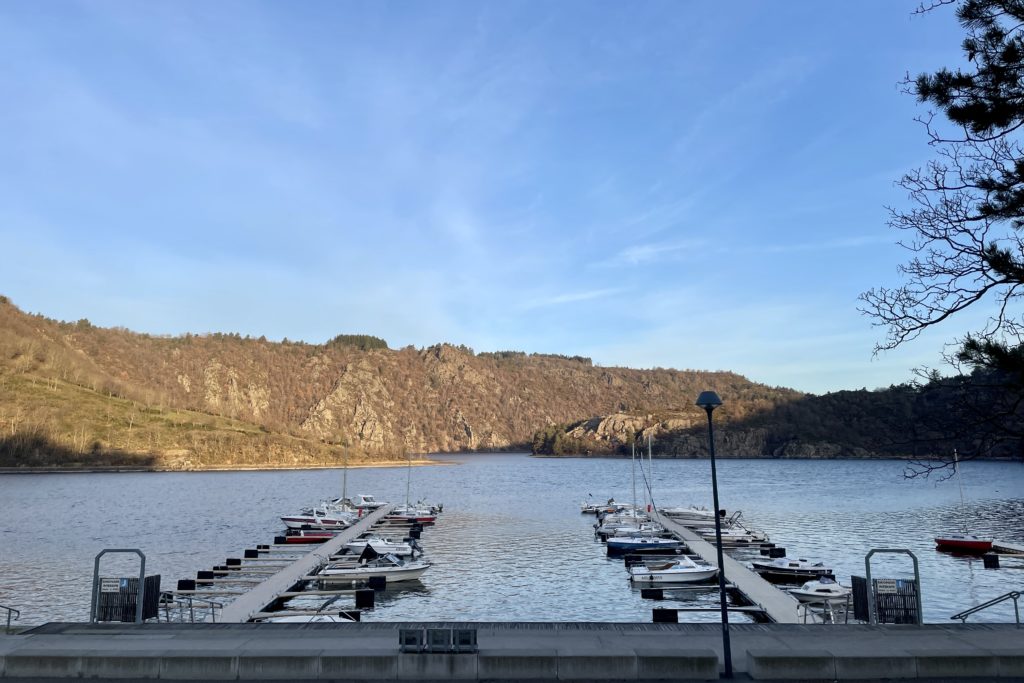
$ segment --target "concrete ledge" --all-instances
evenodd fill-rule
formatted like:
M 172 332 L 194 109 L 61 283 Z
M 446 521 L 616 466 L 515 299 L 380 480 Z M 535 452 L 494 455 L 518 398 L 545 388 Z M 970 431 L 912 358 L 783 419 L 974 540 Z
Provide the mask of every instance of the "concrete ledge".
M 480 650 L 477 655 L 478 677 L 482 680 L 533 680 L 540 679 L 553 680 L 557 678 L 558 666 L 557 652 L 553 649 L 528 649 L 512 650 L 497 649 L 493 650 Z
M 468 679 L 475 680 L 477 676 L 477 656 L 472 653 L 455 654 L 441 653 L 399 653 L 397 657 L 397 676 L 399 680 L 449 680 Z
M 77 652 L 71 651 L 49 650 L 10 652 L 4 658 L 4 676 L 8 678 L 74 678 L 79 676 L 81 672 L 81 655 Z
M 811 680 L 832 681 L 836 680 L 835 662 L 832 654 L 826 650 L 804 649 L 783 649 L 761 650 L 753 649 L 747 651 L 747 666 L 749 675 L 754 679 L 769 680 Z
M 1020 678 L 1024 679 L 1024 651 L 1020 650 L 1007 650 L 995 649 L 989 651 L 996 660 L 997 663 L 998 675 L 1003 678 Z M 1024 641 L 1024 630 L 1020 636 Z
M 159 658 L 159 678 L 164 679 L 191 680 L 232 680 L 238 677 L 238 657 L 236 651 L 210 650 L 196 650 L 190 653 L 172 654 L 167 654 Z
M 919 678 L 945 678 L 978 677 L 995 678 L 998 674 L 998 667 L 997 658 L 990 653 L 978 650 L 966 650 L 960 651 L 948 649 L 942 650 L 909 650 L 909 654 L 915 658 L 917 666 L 917 674 Z
M 710 649 L 683 649 L 670 651 L 653 649 L 635 649 L 637 668 L 637 677 L 642 680 L 717 680 L 719 676 L 719 659 L 717 653 Z
M 119 679 L 157 679 L 159 675 L 159 658 L 154 652 L 135 652 L 127 655 L 116 655 L 84 654 L 81 658 L 81 677 L 86 678 Z
M 558 680 L 620 680 L 637 678 L 637 657 L 633 650 L 622 650 L 558 649 Z
M 396 652 L 392 650 L 364 650 L 358 654 L 348 655 L 320 655 L 320 665 L 319 678 L 323 680 L 395 680 L 398 676 L 398 661 Z
M 320 670 L 320 650 L 297 650 L 283 650 L 245 651 L 241 652 L 238 661 L 238 677 L 243 680 L 253 679 L 304 680 L 318 679 Z
M 834 655 L 836 680 L 895 679 L 917 678 L 917 673 L 916 659 L 908 654 L 879 655 Z

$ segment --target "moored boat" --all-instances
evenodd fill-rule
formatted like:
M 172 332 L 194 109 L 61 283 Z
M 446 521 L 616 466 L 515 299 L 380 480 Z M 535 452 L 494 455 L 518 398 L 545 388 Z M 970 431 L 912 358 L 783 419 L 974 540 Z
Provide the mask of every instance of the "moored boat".
M 405 561 L 391 553 L 372 559 L 362 561 L 357 565 L 332 564 L 325 566 L 317 576 L 319 580 L 330 583 L 339 582 L 362 582 L 374 577 L 384 577 L 388 583 L 393 583 L 416 580 L 420 578 L 431 565 L 423 560 Z
M 305 544 L 322 543 L 334 537 L 337 533 L 337 531 L 319 529 L 288 529 L 284 536 L 280 537 L 283 543 L 288 544 Z
M 357 519 L 356 515 L 333 510 L 323 507 L 317 507 L 297 515 L 284 516 L 280 518 L 288 528 L 297 529 L 305 528 L 322 529 L 344 529 L 353 524 Z
M 654 584 L 667 584 L 694 583 L 711 580 L 718 574 L 718 568 L 706 563 L 698 564 L 688 557 L 683 556 L 666 562 L 641 564 L 629 567 L 630 580 L 635 583 L 647 585 Z
M 977 554 L 982 554 L 991 550 L 993 542 L 992 538 L 982 538 L 968 532 L 967 521 L 967 514 L 963 489 L 963 477 L 960 469 L 957 451 L 954 448 L 954 474 L 957 478 L 960 500 L 960 509 L 962 520 L 962 532 L 946 534 L 935 538 L 936 548 L 941 551 Z
M 677 539 L 645 536 L 625 536 L 623 537 L 610 537 L 607 542 L 607 553 L 611 555 L 631 553 L 636 552 L 640 553 L 649 552 L 666 552 L 680 550 L 686 545 Z
M 383 518 L 389 522 L 398 522 L 428 524 L 434 524 L 438 515 L 433 509 L 428 507 L 408 506 L 399 506 Z
M 752 544 L 757 544 L 769 541 L 768 535 L 762 531 L 754 530 L 750 530 L 740 527 L 741 528 L 723 529 L 721 533 L 722 542 L 735 545 Z M 705 540 L 712 543 L 716 543 L 716 533 L 714 528 L 708 529 L 700 529 L 698 532 Z
M 790 589 L 787 591 L 801 602 L 806 603 L 839 602 L 845 601 L 850 594 L 852 589 L 841 585 L 834 580 L 826 577 L 820 579 L 806 582 L 799 588 Z
M 991 550 L 994 542 L 990 539 L 986 539 L 980 538 L 972 534 L 965 534 L 954 533 L 934 538 L 938 550 L 954 552 L 971 553 L 983 554 Z
M 797 559 L 783 557 L 767 560 L 753 560 L 751 564 L 754 571 L 768 581 L 780 583 L 798 583 L 812 579 L 819 579 L 823 577 L 834 579 L 832 568 L 825 565 L 821 562 L 812 562 L 803 558 Z
M 415 540 L 411 539 L 407 542 L 396 541 L 382 537 L 376 534 L 368 533 L 346 544 L 346 548 L 355 553 L 359 554 L 368 546 L 380 555 L 393 554 L 399 557 L 410 557 L 414 555 L 418 546 L 414 546 Z

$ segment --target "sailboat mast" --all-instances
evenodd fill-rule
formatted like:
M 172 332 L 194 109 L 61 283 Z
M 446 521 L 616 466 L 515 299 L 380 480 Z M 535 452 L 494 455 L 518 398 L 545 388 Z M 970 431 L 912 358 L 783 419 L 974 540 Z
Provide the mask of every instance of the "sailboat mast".
M 967 532 L 967 519 L 963 487 L 963 478 L 958 465 L 958 454 L 956 449 L 954 449 L 954 472 L 957 478 L 959 489 L 962 524 L 963 530 L 966 535 Z
M 650 505 L 653 510 L 654 505 L 653 494 L 653 462 L 652 439 L 653 434 L 649 433 L 648 436 L 648 465 L 649 463 L 648 472 L 649 474 L 648 489 L 650 497 Z
M 631 453 L 632 475 L 632 500 L 633 514 L 636 515 L 636 469 L 635 446 L 635 438 L 631 445 Z
M 407 512 L 409 510 L 410 500 L 411 472 L 411 453 L 408 453 L 407 456 L 408 465 L 407 466 L 407 484 L 406 499 L 405 503 Z
M 342 498 L 341 505 L 345 505 L 347 500 L 347 469 L 348 453 L 347 448 L 344 452 L 343 465 L 343 477 Z

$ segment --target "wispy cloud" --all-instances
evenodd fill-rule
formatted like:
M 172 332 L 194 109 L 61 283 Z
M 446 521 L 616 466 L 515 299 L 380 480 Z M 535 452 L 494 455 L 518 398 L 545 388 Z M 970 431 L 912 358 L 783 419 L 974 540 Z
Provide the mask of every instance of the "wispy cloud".
M 750 245 L 746 246 L 742 250 L 748 253 L 778 254 L 817 251 L 857 249 L 883 244 L 892 244 L 895 240 L 893 235 L 866 235 L 815 242 L 809 242 L 789 244 L 776 244 Z
M 532 299 L 523 304 L 523 308 L 527 310 L 561 305 L 606 298 L 623 293 L 625 290 L 622 288 L 603 288 L 583 291 L 569 292 L 551 296 Z
M 610 258 L 593 263 L 592 266 L 599 268 L 629 266 L 672 259 L 687 255 L 691 252 L 704 248 L 708 243 L 704 240 L 698 240 L 694 239 L 671 242 L 638 244 L 626 247 Z

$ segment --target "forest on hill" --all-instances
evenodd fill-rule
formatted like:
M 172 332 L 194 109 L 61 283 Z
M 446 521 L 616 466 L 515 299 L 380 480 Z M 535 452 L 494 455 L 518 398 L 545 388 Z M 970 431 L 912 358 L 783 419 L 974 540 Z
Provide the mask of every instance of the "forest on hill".
M 950 459 L 954 448 L 965 458 L 1023 459 L 1019 436 L 1024 430 L 1024 422 L 1016 409 L 1021 397 L 1013 388 L 990 382 L 988 391 L 979 391 L 977 374 L 968 387 L 963 378 L 934 378 L 920 384 L 905 384 L 874 390 L 840 391 L 819 396 L 806 395 L 738 419 L 716 412 L 716 455 L 723 457 L 824 458 L 862 458 L 883 457 L 928 460 Z M 531 446 L 536 455 L 628 455 L 633 444 L 646 448 L 648 437 L 652 438 L 656 457 L 705 457 L 708 452 L 707 415 L 690 411 L 685 414 L 666 412 L 652 414 L 617 413 L 559 425 L 549 425 L 535 433 Z
M 800 399 L 800 392 L 754 383 L 732 372 L 596 367 L 589 358 L 511 351 L 476 353 L 467 347 L 439 344 L 425 348 L 389 349 L 385 341 L 370 335 L 342 334 L 323 344 L 250 338 L 232 334 L 157 336 L 92 325 L 89 321 L 65 322 L 23 312 L 6 298 L 0 298 L 0 467 L 109 465 L 180 469 L 227 467 L 292 467 L 337 464 L 344 458 L 365 462 L 393 460 L 412 453 L 529 448 L 535 432 L 547 425 L 569 423 L 598 413 L 670 411 L 695 415 L 692 401 L 699 392 L 711 386 L 730 399 L 722 415 L 742 420 Z

